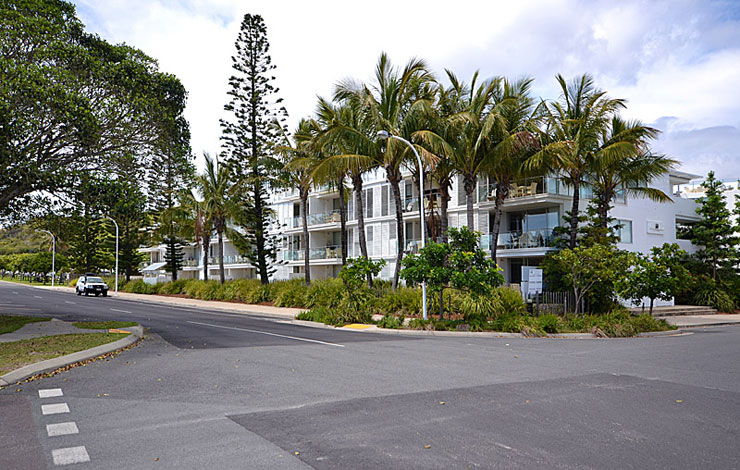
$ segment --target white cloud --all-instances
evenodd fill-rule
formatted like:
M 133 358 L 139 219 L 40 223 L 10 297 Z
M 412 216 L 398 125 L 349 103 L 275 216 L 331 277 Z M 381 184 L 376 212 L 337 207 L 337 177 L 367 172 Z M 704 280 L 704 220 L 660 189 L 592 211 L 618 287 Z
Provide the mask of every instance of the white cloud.
M 716 168 L 723 177 L 738 177 L 740 154 L 733 132 L 707 133 L 706 128 L 740 128 L 740 94 L 736 93 L 740 75 L 740 13 L 733 2 L 692 0 L 628 1 L 624 2 L 572 0 L 497 2 L 456 1 L 392 2 L 384 0 L 365 5 L 336 0 L 320 2 L 291 1 L 273 2 L 245 2 L 237 0 L 106 0 L 76 0 L 80 15 L 89 28 L 109 40 L 131 44 L 158 59 L 162 70 L 178 75 L 190 93 L 186 116 L 191 122 L 194 152 L 218 150 L 220 131 L 218 121 L 224 107 L 234 41 L 243 15 L 247 12 L 264 15 L 278 82 L 293 123 L 313 111 L 316 95 L 330 96 L 335 81 L 348 76 L 369 80 L 379 53 L 385 50 L 398 65 L 415 55 L 426 59 L 440 77 L 447 66 L 466 79 L 478 68 L 482 75 L 535 76 L 535 92 L 546 98 L 557 98 L 554 76 L 558 72 L 568 77 L 592 72 L 601 88 L 630 101 L 627 115 L 650 123 L 671 115 L 670 127 L 657 146 L 675 153 L 686 165 L 686 170 L 702 172 L 721 158 L 726 164 Z M 685 144 L 687 139 L 677 129 L 692 135 L 692 145 Z M 702 146 L 700 141 L 710 137 L 714 141 Z

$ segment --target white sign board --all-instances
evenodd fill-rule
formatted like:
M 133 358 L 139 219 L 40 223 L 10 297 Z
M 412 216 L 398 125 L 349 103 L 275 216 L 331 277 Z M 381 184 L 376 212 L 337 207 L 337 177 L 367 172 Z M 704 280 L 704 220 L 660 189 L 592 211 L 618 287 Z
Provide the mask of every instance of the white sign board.
M 528 290 L 528 295 L 531 296 L 542 292 L 542 285 L 543 273 L 542 269 L 529 269 Z

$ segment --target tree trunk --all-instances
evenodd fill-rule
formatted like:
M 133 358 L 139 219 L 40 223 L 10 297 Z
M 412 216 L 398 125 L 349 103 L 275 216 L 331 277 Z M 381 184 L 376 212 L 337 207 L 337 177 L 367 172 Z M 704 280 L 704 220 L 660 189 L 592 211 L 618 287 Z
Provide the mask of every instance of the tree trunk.
M 471 231 L 475 231 L 474 222 L 474 211 L 473 207 L 474 205 L 473 196 L 476 186 L 476 179 L 475 175 L 468 174 L 463 176 L 463 180 L 464 188 L 466 196 L 466 204 L 467 226 Z
M 361 253 L 362 257 L 367 259 L 368 257 L 367 245 L 365 235 L 364 212 L 362 190 L 362 179 L 361 175 L 352 175 L 353 188 L 355 195 L 355 208 L 358 224 L 358 234 Z M 367 279 L 368 287 L 372 288 L 372 275 L 368 272 Z
M 491 234 L 491 242 L 490 250 L 493 261 L 496 262 L 498 238 L 502 216 L 504 202 L 508 196 L 510 188 L 510 184 L 507 179 L 507 182 L 499 183 L 496 188 L 494 218 Z
M 576 248 L 578 228 L 579 211 L 580 193 L 580 179 L 576 178 L 573 183 L 573 195 L 571 211 L 569 248 L 572 249 Z
M 441 239 L 443 243 L 446 243 L 448 239 L 447 235 L 448 225 L 448 210 L 450 198 L 449 190 L 450 188 L 450 181 L 448 177 L 439 181 L 440 191 L 440 219 Z
M 610 202 L 612 198 L 612 194 L 610 190 L 606 190 L 598 199 L 598 206 L 599 224 L 602 229 L 608 229 L 608 217 Z
M 443 318 L 444 305 L 443 292 L 443 288 L 440 288 L 439 297 L 439 317 L 441 321 Z
M 392 285 L 394 290 L 398 287 L 401 265 L 403 257 L 405 245 L 405 239 L 403 215 L 403 210 L 399 184 L 400 182 L 400 174 L 386 170 L 388 180 L 392 189 L 396 207 L 397 240 L 398 244 L 397 249 L 396 265 L 394 271 L 393 283 Z
M 203 280 L 207 282 L 209 275 L 209 262 L 210 240 L 210 233 L 203 236 L 203 249 L 204 253 L 203 258 L 203 268 L 204 266 L 203 275 Z
M 347 206 L 345 196 L 344 180 L 342 177 L 339 181 L 340 211 L 340 217 L 341 249 L 342 266 L 346 265 L 348 250 L 348 237 L 346 225 L 347 225 Z
M 224 229 L 220 228 L 217 233 L 218 233 L 219 258 L 219 270 L 220 282 L 222 285 L 225 281 L 224 253 L 223 240 L 223 230 Z
M 650 300 L 650 308 L 649 312 L 652 317 L 653 312 L 654 300 L 652 297 Z
M 301 189 L 300 191 L 301 207 L 302 229 L 304 245 L 304 278 L 306 286 L 310 285 L 311 280 L 310 277 L 310 259 L 309 238 L 309 234 L 307 225 L 308 197 L 308 191 Z
M 269 278 L 267 270 L 266 256 L 264 248 L 265 248 L 264 219 L 263 204 L 261 190 L 261 184 L 259 180 L 260 176 L 257 169 L 255 169 L 254 201 L 255 205 L 255 236 L 257 256 L 259 274 L 261 283 L 265 285 L 269 283 Z

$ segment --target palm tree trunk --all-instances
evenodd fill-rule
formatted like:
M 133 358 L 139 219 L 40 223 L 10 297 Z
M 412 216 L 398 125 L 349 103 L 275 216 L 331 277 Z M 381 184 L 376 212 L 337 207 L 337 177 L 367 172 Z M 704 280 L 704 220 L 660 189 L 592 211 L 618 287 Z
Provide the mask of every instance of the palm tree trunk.
M 571 211 L 569 248 L 572 249 L 576 248 L 577 239 L 579 216 L 580 190 L 580 178 L 575 178 L 573 182 L 573 195 Z
M 603 194 L 599 195 L 598 200 L 598 204 L 599 224 L 602 229 L 606 229 L 608 225 L 608 219 L 609 207 L 612 196 L 611 191 L 607 190 Z
M 387 172 L 387 178 L 391 186 L 393 193 L 396 209 L 397 243 L 398 241 L 396 262 L 392 286 L 394 290 L 398 287 L 401 265 L 403 257 L 405 245 L 405 239 L 403 215 L 403 210 L 400 189 L 400 184 L 401 176 L 396 172 Z M 423 204 L 423 194 L 421 198 Z
M 222 285 L 225 281 L 225 276 L 224 257 L 223 234 L 223 229 L 219 229 L 218 232 L 219 259 L 219 269 L 220 281 Z
M 210 240 L 210 232 L 203 237 L 203 265 L 204 269 L 203 272 L 203 280 L 207 282 L 209 275 L 209 262 Z
M 362 179 L 361 174 L 352 176 L 353 187 L 355 195 L 355 211 L 358 223 L 358 234 L 361 253 L 362 257 L 367 259 L 368 257 L 367 245 L 365 235 L 364 213 L 363 210 L 362 183 Z M 368 287 L 372 288 L 372 275 L 368 273 L 367 278 Z
M 463 178 L 464 188 L 466 196 L 467 227 L 472 231 L 476 230 L 475 229 L 474 224 L 473 194 L 475 190 L 476 186 L 476 180 L 475 175 L 466 174 Z
M 498 235 L 499 235 L 503 209 L 504 202 L 509 193 L 510 184 L 507 182 L 498 184 L 496 189 L 493 226 L 491 232 L 491 244 L 490 249 L 492 260 L 496 262 L 498 239 Z
M 450 188 L 450 183 L 448 177 L 440 181 L 440 217 L 441 239 L 443 243 L 447 243 L 448 217 L 448 210 L 450 198 L 449 190 Z
M 342 266 L 346 265 L 348 250 L 347 219 L 347 206 L 345 196 L 344 180 L 342 177 L 338 183 L 340 202 L 340 222 L 341 244 L 341 248 Z
M 302 229 L 304 245 L 304 272 L 305 270 L 304 279 L 306 285 L 310 285 L 310 259 L 309 236 L 307 224 L 308 198 L 308 192 L 303 189 L 300 190 L 301 208 Z

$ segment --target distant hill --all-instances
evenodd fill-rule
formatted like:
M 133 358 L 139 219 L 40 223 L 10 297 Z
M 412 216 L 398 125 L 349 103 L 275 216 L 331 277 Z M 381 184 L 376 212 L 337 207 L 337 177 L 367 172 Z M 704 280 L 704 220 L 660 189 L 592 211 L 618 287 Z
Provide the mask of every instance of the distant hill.
M 50 237 L 45 234 L 40 234 L 36 232 L 30 227 L 26 225 L 19 225 L 7 228 L 0 228 L 0 254 L 34 253 L 49 250 Z

